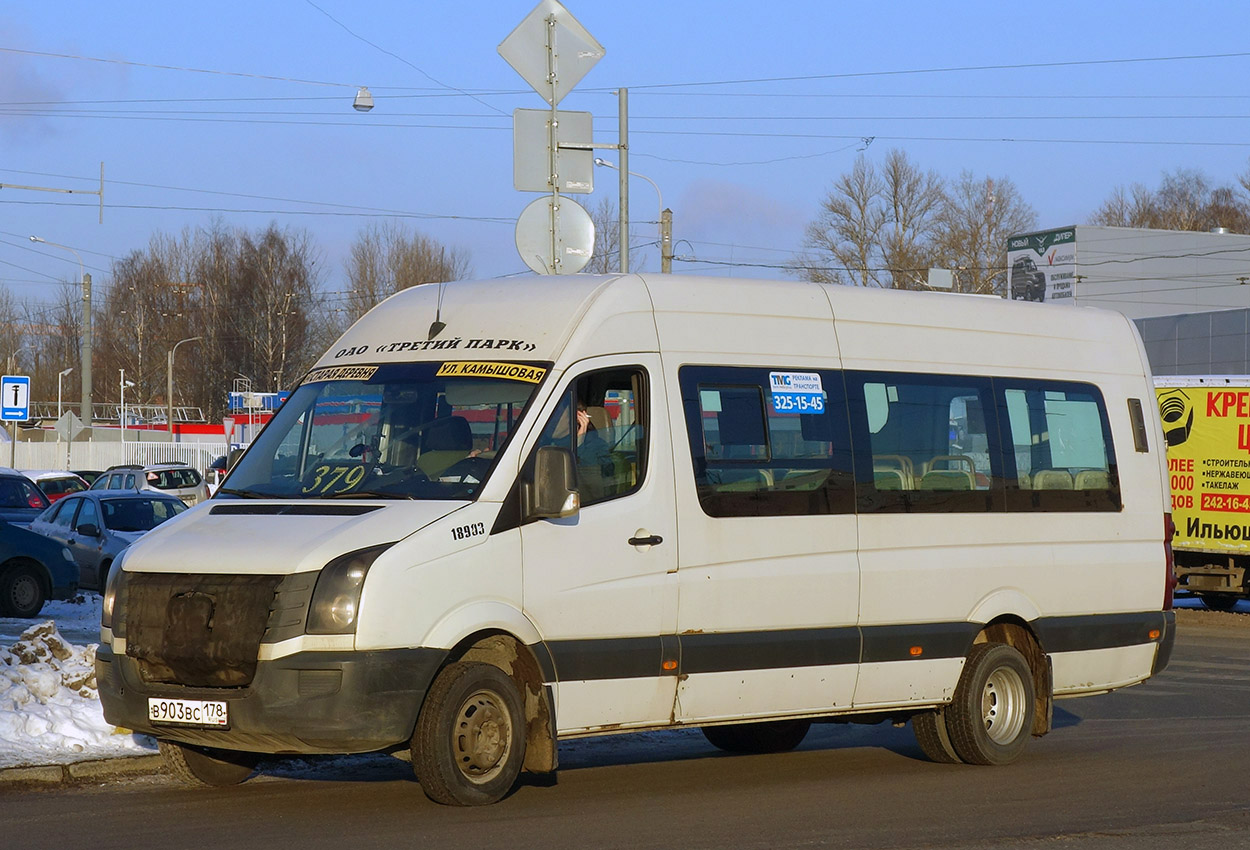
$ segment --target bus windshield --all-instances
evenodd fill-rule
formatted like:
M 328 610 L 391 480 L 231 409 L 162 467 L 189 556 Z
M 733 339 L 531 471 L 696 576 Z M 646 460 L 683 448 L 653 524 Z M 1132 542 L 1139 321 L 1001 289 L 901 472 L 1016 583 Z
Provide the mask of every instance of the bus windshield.
M 548 369 L 548 364 L 452 362 L 329 367 L 314 370 L 289 398 L 238 463 L 219 492 L 226 497 L 318 499 L 335 498 L 426 499 L 475 499 Z

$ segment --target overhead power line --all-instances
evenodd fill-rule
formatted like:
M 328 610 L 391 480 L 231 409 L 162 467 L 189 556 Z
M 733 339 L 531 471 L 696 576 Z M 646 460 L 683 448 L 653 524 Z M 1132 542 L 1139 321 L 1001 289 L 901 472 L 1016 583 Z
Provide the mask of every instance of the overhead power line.
M 858 140 L 870 137 L 881 140 L 908 141 L 1049 144 L 1131 145 L 1177 147 L 1250 147 L 1250 141 L 1198 140 L 1029 138 L 1010 136 L 986 137 L 887 135 L 876 133 L 868 135 L 777 132 L 714 131 L 710 130 L 659 130 L 631 129 L 631 134 L 638 135 L 789 139 Z M 116 115 L 69 115 L 49 113 L 41 117 L 77 118 L 142 121 L 173 121 L 193 123 L 205 123 L 343 127 L 367 127 L 377 129 L 416 129 L 503 132 L 511 132 L 511 126 L 490 127 L 478 125 L 436 124 L 370 121 L 364 125 L 349 120 L 337 121 L 301 121 L 272 119 L 216 118 Z M 1010 120 L 1005 118 L 994 118 L 1000 121 Z
M 366 212 L 346 210 L 243 209 L 235 208 L 145 204 L 122 204 L 110 203 L 109 209 L 130 209 L 191 212 L 205 212 L 270 215 L 405 218 L 423 220 L 437 219 L 442 220 L 471 221 L 515 225 L 516 217 L 495 217 L 421 213 L 389 212 Z M 38 205 L 79 206 L 95 207 L 90 204 L 72 203 L 60 204 L 50 201 L 0 200 L 0 204 L 10 204 L 32 206 Z
M 630 121 L 683 122 L 787 121 L 792 122 L 836 121 L 1172 121 L 1247 120 L 1250 114 L 981 114 L 976 115 L 854 114 L 822 114 L 818 115 L 772 114 L 703 115 L 683 113 L 674 115 L 631 115 Z M 0 105 L 0 114 L 23 115 L 38 117 L 162 118 L 187 116 L 268 118 L 273 117 L 344 118 L 344 111 L 270 110 L 123 109 L 114 110 L 29 108 Z M 387 112 L 389 118 L 498 119 L 495 115 L 485 116 L 478 113 L 450 112 Z M 344 125 L 354 124 L 349 120 L 343 120 Z
M 880 93 L 716 92 L 647 91 L 643 96 L 661 98 L 823 99 L 916 100 L 1064 101 L 1095 101 L 1116 100 L 1139 101 L 1181 101 L 1185 102 L 1250 100 L 1250 94 L 1015 94 L 1009 95 L 987 94 Z M 0 101 L 0 107 L 34 107 L 153 104 L 242 103 L 291 103 L 340 102 L 342 95 L 301 95 L 297 96 L 265 96 L 103 99 Z M 395 93 L 374 96 L 378 100 L 391 100 L 472 97 L 511 97 L 529 95 L 531 91 L 519 89 L 463 89 L 445 90 L 413 89 L 401 91 L 399 87 L 382 87 Z
M 495 112 L 501 114 L 508 114 L 492 105 L 481 100 L 475 95 L 457 87 L 449 85 L 437 79 L 409 60 L 383 47 L 354 31 L 337 18 L 311 0 L 304 0 L 307 4 L 330 20 L 354 38 L 413 69 L 432 82 L 441 87 L 467 97 Z
M 963 66 L 805 75 L 737 79 L 679 83 L 637 84 L 628 86 L 631 92 L 649 90 L 705 86 L 716 86 L 840 79 L 966 72 L 1080 67 L 1222 59 L 1250 57 L 1250 52 L 1182 55 L 1157 57 L 1144 57 L 1046 62 Z M 610 89 L 587 89 L 591 91 L 610 91 Z
M 162 70 L 246 78 L 313 85 L 357 88 L 360 84 L 305 79 L 214 69 L 209 69 L 148 63 L 122 59 L 85 56 L 81 55 L 39 51 L 0 46 L 0 52 L 49 58 L 57 58 Z

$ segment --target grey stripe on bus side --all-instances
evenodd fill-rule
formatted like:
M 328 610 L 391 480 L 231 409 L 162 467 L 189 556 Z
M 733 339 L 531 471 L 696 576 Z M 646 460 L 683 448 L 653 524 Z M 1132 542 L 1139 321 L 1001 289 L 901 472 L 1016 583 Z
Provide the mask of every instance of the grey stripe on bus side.
M 700 633 L 619 638 L 559 640 L 544 644 L 554 664 L 556 681 L 574 681 L 656 677 L 663 675 L 709 673 L 965 657 L 983 624 L 953 622 L 740 632 Z M 1166 617 L 1162 611 L 1044 618 L 1030 622 L 1047 653 L 1111 648 L 1151 643 L 1150 630 L 1163 629 Z M 664 670 L 664 661 L 670 661 L 670 669 Z

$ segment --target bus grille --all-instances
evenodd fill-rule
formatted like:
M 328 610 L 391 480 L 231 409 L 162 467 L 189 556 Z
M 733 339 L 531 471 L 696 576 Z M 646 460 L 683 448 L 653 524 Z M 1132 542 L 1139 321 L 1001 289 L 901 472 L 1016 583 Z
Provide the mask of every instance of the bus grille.
M 144 681 L 198 687 L 246 687 L 255 675 L 259 646 L 275 617 L 283 618 L 286 633 L 292 631 L 289 607 L 276 597 L 280 583 L 300 576 L 209 575 L 127 573 L 119 603 L 125 622 L 128 656 L 136 659 Z M 296 596 L 310 597 L 310 591 L 297 591 Z

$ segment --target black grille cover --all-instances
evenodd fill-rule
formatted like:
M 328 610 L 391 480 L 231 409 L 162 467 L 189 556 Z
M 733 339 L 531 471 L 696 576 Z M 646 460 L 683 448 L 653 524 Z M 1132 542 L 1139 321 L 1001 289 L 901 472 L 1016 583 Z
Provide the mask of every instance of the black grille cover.
M 259 646 L 269 624 L 276 590 L 283 576 L 154 574 L 130 573 L 123 584 L 120 605 L 125 621 L 127 655 L 137 660 L 144 681 L 199 687 L 246 687 L 255 675 Z

